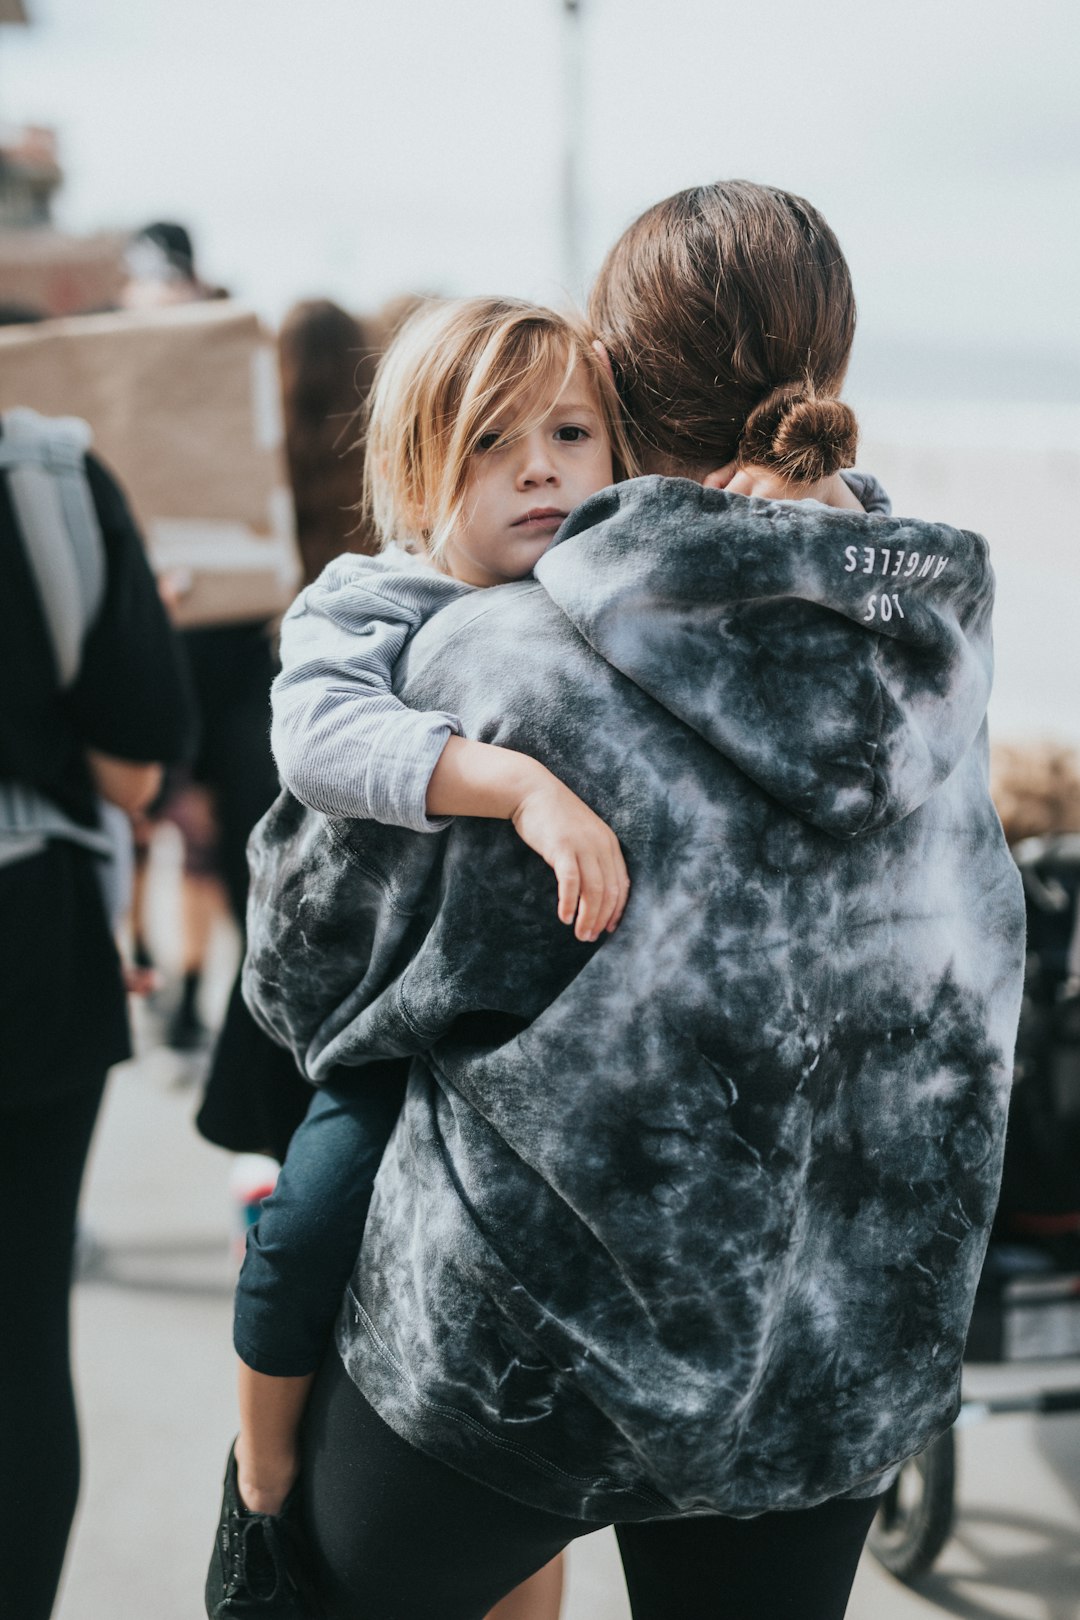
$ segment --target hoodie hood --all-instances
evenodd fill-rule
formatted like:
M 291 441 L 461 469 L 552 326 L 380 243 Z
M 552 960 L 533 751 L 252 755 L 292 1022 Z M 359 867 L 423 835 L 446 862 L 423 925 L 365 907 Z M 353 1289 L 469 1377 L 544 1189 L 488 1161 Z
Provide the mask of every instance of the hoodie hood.
M 969 749 L 983 723 L 992 680 L 991 614 L 995 587 L 986 542 L 977 534 L 923 521 L 869 516 L 806 502 L 765 501 L 710 489 L 685 479 L 644 477 L 601 492 L 576 509 L 534 571 L 547 593 L 598 654 L 690 727 L 793 813 L 839 838 L 853 838 L 900 820 L 924 803 Z

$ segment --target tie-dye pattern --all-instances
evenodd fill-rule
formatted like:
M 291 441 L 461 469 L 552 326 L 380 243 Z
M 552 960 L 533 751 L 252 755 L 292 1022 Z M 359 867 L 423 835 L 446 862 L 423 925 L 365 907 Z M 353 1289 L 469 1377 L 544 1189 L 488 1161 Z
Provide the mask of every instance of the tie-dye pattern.
M 646 478 L 594 497 L 570 519 L 531 582 L 476 594 L 445 609 L 415 637 L 397 685 L 409 703 L 460 714 L 468 735 L 537 753 L 618 831 L 633 879 L 631 902 L 615 935 L 583 946 L 556 920 L 552 875 L 507 826 L 463 818 L 437 836 L 320 817 L 283 796 L 255 836 L 247 992 L 261 1020 L 294 1048 L 317 1083 L 390 1055 L 415 1054 L 408 1099 L 380 1173 L 362 1252 L 339 1324 L 339 1348 L 353 1378 L 387 1423 L 424 1451 L 537 1507 L 594 1520 L 803 1507 L 839 1493 L 865 1494 L 952 1420 L 967 1325 L 997 1191 L 1024 948 L 1021 888 L 987 792 L 985 730 L 993 582 L 983 540 L 942 526 L 728 496 L 683 481 Z

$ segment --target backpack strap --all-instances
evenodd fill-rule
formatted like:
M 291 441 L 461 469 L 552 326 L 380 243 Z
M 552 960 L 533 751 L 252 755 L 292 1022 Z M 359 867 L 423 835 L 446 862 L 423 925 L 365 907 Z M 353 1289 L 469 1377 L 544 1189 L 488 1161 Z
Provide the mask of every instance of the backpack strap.
M 83 642 L 100 609 L 106 586 L 106 560 L 103 538 L 87 480 L 84 458 L 92 438 L 88 424 L 76 418 L 46 418 L 24 407 L 3 412 L 3 431 L 0 435 L 0 468 L 6 473 L 17 522 L 45 616 L 61 687 L 70 687 L 78 673 Z
M 105 595 L 107 566 L 104 542 L 86 475 L 85 454 L 92 437 L 88 424 L 76 418 L 48 418 L 24 407 L 3 412 L 0 436 L 0 472 L 6 475 L 19 537 L 41 603 L 61 689 L 69 687 L 78 675 L 85 637 L 98 615 Z M 53 837 L 78 843 L 102 857 L 102 883 L 109 906 L 111 874 L 132 835 L 121 812 L 103 814 L 102 831 L 78 825 L 41 792 L 17 782 L 0 780 L 0 866 L 36 853 Z

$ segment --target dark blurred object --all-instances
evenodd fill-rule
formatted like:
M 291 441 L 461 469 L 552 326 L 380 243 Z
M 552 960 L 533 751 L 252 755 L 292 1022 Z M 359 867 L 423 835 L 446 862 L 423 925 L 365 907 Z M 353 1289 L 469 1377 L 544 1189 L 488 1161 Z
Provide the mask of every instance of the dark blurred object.
M 46 226 L 50 223 L 52 198 L 62 183 L 62 172 L 58 161 L 55 131 L 41 126 L 25 126 L 0 133 L 0 228 L 9 229 Z
M 992 753 L 993 796 L 1023 880 L 1027 923 L 1027 954 L 1000 1199 L 969 1338 L 968 1355 L 973 1360 L 1010 1360 L 1080 1351 L 1080 1212 L 1080 763 L 1075 750 L 1061 743 L 999 744 Z
M 183 634 L 200 720 L 198 748 L 190 772 L 193 781 L 213 791 L 214 813 L 221 832 L 216 861 L 236 924 L 243 929 L 248 887 L 246 841 L 256 821 L 264 814 L 280 790 L 269 744 L 270 707 L 269 694 L 276 667 L 266 627 L 257 623 L 191 629 Z
M 1027 961 L 1000 1203 L 994 1229 L 995 1238 L 1037 1243 L 1055 1264 L 1080 1270 L 1080 834 L 1024 839 L 1013 849 L 1024 880 L 1028 927 Z
M 312 1097 L 312 1087 L 299 1071 L 289 1050 L 275 1044 L 255 1023 L 242 997 L 240 974 L 236 975 L 226 1015 L 216 1046 L 196 1124 L 203 1138 L 230 1151 L 263 1153 L 283 1162 L 292 1135 L 305 1116 Z
M 155 309 L 227 297 L 225 289 L 208 284 L 198 273 L 191 234 L 183 224 L 171 221 L 156 221 L 144 227 L 130 239 L 124 255 L 127 277 L 119 298 L 120 307 L 130 310 Z
M 34 324 L 45 318 L 41 311 L 28 305 L 12 302 L 2 302 L 0 306 L 0 326 L 4 326 Z
M 184 225 L 174 222 L 155 222 L 146 226 L 135 236 L 129 249 L 129 255 L 137 257 L 141 248 L 154 250 L 151 266 L 155 273 L 165 272 L 166 277 L 177 277 L 197 284 L 193 243 L 189 232 Z
M 995 1241 L 1035 1244 L 1050 1264 L 1080 1270 L 1080 758 L 1071 746 L 1047 741 L 1028 744 L 998 744 L 992 752 L 991 778 L 994 800 L 1023 878 L 1027 918 L 1027 959 L 1001 1195 L 994 1231 Z
M 375 548 L 375 536 L 359 513 L 364 463 L 362 416 L 378 357 L 378 350 L 365 325 L 330 300 L 301 301 L 286 313 L 278 337 L 287 465 L 293 494 L 297 537 L 306 583 L 316 578 L 329 561 L 346 550 L 370 554 Z

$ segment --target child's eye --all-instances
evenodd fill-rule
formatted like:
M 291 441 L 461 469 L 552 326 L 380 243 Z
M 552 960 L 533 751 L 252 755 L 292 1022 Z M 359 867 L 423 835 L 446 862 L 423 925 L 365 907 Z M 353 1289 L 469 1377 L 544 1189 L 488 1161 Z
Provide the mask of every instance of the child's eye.
M 588 438 L 588 432 L 582 427 L 575 425 L 564 425 L 557 430 L 556 436 L 561 442 L 574 443 Z
M 476 453 L 481 453 L 492 450 L 500 441 L 500 433 L 493 431 L 484 434 L 477 440 L 474 448 Z

